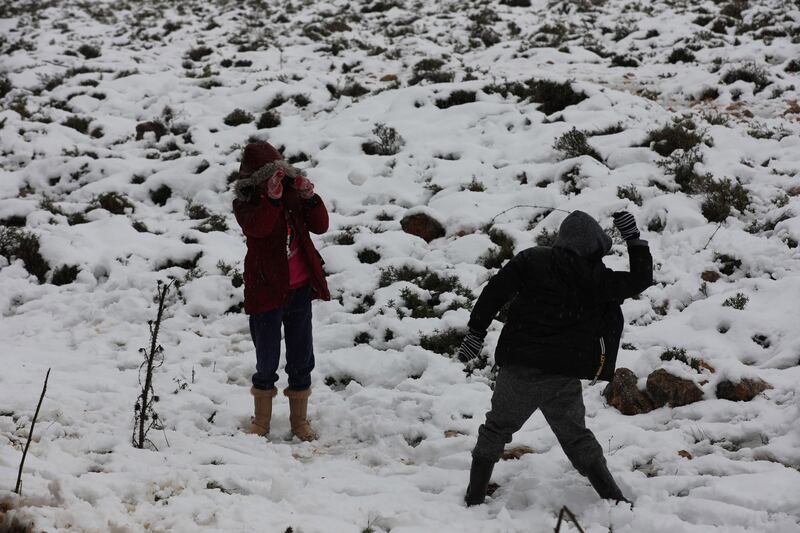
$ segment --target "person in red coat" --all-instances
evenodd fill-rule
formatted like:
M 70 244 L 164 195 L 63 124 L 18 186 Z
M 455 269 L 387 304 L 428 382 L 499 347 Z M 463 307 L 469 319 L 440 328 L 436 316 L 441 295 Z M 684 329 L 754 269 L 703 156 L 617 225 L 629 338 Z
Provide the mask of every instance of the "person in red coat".
M 234 191 L 233 212 L 246 237 L 247 249 L 244 267 L 244 308 L 249 317 L 250 330 L 256 351 L 256 371 L 252 378 L 251 394 L 254 398 L 255 413 L 248 431 L 263 436 L 269 433 L 273 399 L 277 393 L 275 386 L 280 357 L 282 327 L 286 346 L 286 370 L 289 386 L 283 391 L 290 401 L 290 421 L 292 433 L 302 440 L 309 441 L 318 438 L 307 419 L 308 398 L 311 392 L 311 372 L 314 367 L 311 300 L 330 298 L 320 256 L 308 233 L 322 234 L 327 231 L 329 223 L 327 210 L 321 198 L 314 191 L 314 185 L 301 171 L 288 164 L 274 147 L 266 142 L 255 142 L 245 147 Z

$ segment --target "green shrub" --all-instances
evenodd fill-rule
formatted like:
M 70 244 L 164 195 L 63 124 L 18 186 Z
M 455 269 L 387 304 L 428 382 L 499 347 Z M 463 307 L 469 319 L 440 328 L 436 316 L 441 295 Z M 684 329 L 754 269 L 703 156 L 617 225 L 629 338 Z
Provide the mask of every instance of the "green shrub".
M 13 90 L 13 85 L 7 76 L 3 75 L 0 78 L 0 98 L 4 98 L 7 94 Z
M 761 91 L 769 85 L 770 81 L 766 70 L 752 62 L 748 62 L 741 66 L 732 68 L 724 73 L 721 79 L 722 82 L 729 85 L 738 81 L 742 81 L 754 84 L 755 88 L 754 92 L 757 93 Z
M 126 209 L 133 209 L 133 204 L 117 192 L 108 192 L 100 195 L 92 201 L 90 205 L 95 208 L 101 208 L 115 215 L 121 215 L 125 214 Z
M 514 255 L 515 242 L 508 234 L 496 228 L 491 228 L 488 232 L 490 239 L 499 248 L 491 250 L 479 258 L 478 262 L 482 264 L 485 268 L 500 268 L 506 260 L 511 259 Z
M 73 129 L 83 134 L 88 134 L 91 121 L 91 119 L 75 116 L 71 116 L 60 124 Z
M 563 153 L 565 159 L 575 158 L 585 155 L 589 156 L 597 160 L 602 162 L 602 157 L 587 141 L 586 135 L 581 131 L 574 127 L 559 137 L 555 142 L 553 146 L 554 149 Z
M 161 206 L 164 206 L 169 199 L 170 199 L 172 195 L 172 191 L 170 187 L 165 184 L 163 184 L 156 189 L 154 189 L 149 191 L 149 195 L 154 204 Z
M 732 275 L 736 269 L 740 268 L 742 264 L 742 261 L 732 256 L 725 254 L 718 254 L 718 253 L 714 255 L 713 261 L 721 264 L 719 271 L 723 274 L 728 275 Z
M 372 335 L 368 332 L 364 331 L 356 335 L 354 339 L 354 345 L 365 344 L 369 344 L 373 339 Z
M 404 139 L 393 127 L 389 127 L 382 123 L 378 123 L 372 131 L 378 138 L 378 141 L 369 141 L 362 144 L 362 149 L 366 155 L 395 155 L 401 150 L 405 143 Z
M 40 244 L 38 236 L 31 232 L 19 228 L 0 226 L 0 254 L 9 261 L 18 259 L 22 261 L 26 270 L 31 274 L 37 277 L 39 283 L 44 283 L 47 273 L 51 268 L 40 252 Z
M 191 204 L 187 206 L 186 213 L 188 217 L 192 220 L 201 220 L 207 218 L 211 215 L 210 211 L 204 206 L 201 204 Z
M 663 352 L 659 358 L 663 361 L 668 361 L 677 360 L 689 366 L 696 371 L 701 372 L 703 368 L 707 368 L 702 359 L 695 358 L 688 356 L 686 350 L 683 348 L 677 348 L 673 347 Z
M 199 61 L 205 57 L 213 53 L 213 51 L 211 48 L 204 46 L 199 46 L 189 50 L 187 53 L 187 57 L 193 61 Z
M 228 125 L 233 127 L 252 122 L 254 119 L 253 115 L 239 108 L 236 108 L 223 119 L 224 124 Z
M 409 85 L 415 85 L 425 81 L 432 83 L 448 83 L 453 81 L 454 77 L 454 73 L 441 70 L 445 63 L 442 60 L 430 58 L 424 59 L 415 64 L 412 69 L 413 74 L 409 81 Z
M 558 235 L 557 230 L 553 230 L 543 229 L 543 231 L 536 237 L 535 241 L 538 246 L 545 246 L 549 247 L 553 246 L 557 239 Z
M 62 265 L 54 270 L 51 281 L 52 284 L 59 286 L 68 284 L 74 282 L 79 272 L 79 267 L 76 265 Z
M 476 102 L 476 95 L 475 91 L 455 90 L 448 97 L 436 100 L 435 105 L 442 110 L 450 107 Z
M 256 125 L 258 129 L 266 129 L 273 128 L 277 127 L 281 125 L 281 118 L 277 111 L 273 110 L 268 110 L 260 115 L 259 119 Z
M 357 253 L 357 257 L 360 262 L 364 264 L 373 264 L 379 261 L 381 257 L 379 253 L 372 249 L 367 248 L 362 250 Z
M 743 212 L 750 206 L 751 200 L 749 193 L 742 185 L 726 178 L 727 179 L 713 180 L 711 179 L 705 180 L 703 185 L 705 198 L 701 206 L 701 210 L 704 216 L 711 222 L 723 222 L 731 213 L 733 209 Z
M 83 56 L 87 59 L 93 59 L 101 56 L 101 51 L 99 47 L 93 46 L 88 44 L 84 44 L 79 47 L 77 51 Z
M 788 63 L 785 68 L 784 71 L 788 73 L 795 73 L 800 72 L 800 60 L 798 59 L 793 59 L 788 62 Z
M 449 328 L 443 331 L 435 330 L 431 335 L 421 335 L 420 340 L 420 346 L 425 349 L 441 355 L 452 357 L 456 354 L 466 334 L 465 330 L 453 328 Z
M 649 131 L 645 144 L 650 146 L 660 155 L 666 157 L 676 150 L 680 149 L 686 151 L 693 149 L 706 141 L 704 134 L 698 130 L 696 125 L 690 118 L 678 118 L 658 129 Z
M 701 187 L 701 183 L 709 177 L 698 174 L 695 170 L 695 165 L 703 161 L 703 157 L 698 148 L 695 147 L 688 150 L 679 149 L 671 153 L 666 159 L 657 162 L 657 165 L 665 169 L 666 173 L 674 176 L 675 182 L 679 186 L 681 191 L 689 194 L 698 192 Z
M 340 95 L 355 98 L 368 94 L 371 91 L 365 87 L 357 82 L 354 81 L 347 84 L 339 92 Z
M 215 231 L 224 232 L 228 230 L 228 224 L 225 216 L 220 214 L 211 215 L 199 225 L 198 225 L 196 229 L 204 233 Z
M 743 293 L 740 292 L 735 295 L 726 299 L 722 305 L 726 307 L 731 307 L 738 310 L 743 310 L 749 301 L 749 298 Z
M 670 54 L 667 59 L 667 62 L 671 64 L 675 64 L 680 62 L 685 63 L 690 63 L 695 61 L 696 59 L 695 55 L 689 50 L 686 48 L 680 47 L 672 50 Z
M 621 199 L 627 199 L 629 200 L 638 206 L 642 206 L 643 200 L 640 193 L 635 185 L 630 185 L 626 186 L 617 186 L 617 197 Z
M 569 106 L 577 104 L 588 98 L 585 93 L 574 90 L 569 82 L 562 83 L 546 80 L 529 79 L 523 82 L 509 82 L 502 84 L 492 84 L 484 87 L 483 92 L 490 94 L 500 93 L 504 98 L 511 94 L 521 101 L 527 100 L 541 104 L 539 110 L 548 115 L 564 109 Z
M 627 67 L 632 68 L 639 66 L 639 62 L 635 59 L 629 56 L 625 55 L 614 55 L 611 60 L 611 66 Z
M 401 268 L 390 267 L 381 271 L 379 282 L 379 287 L 386 287 L 398 281 L 404 281 L 412 283 L 425 290 L 440 294 L 450 292 L 469 299 L 475 298 L 470 290 L 462 285 L 456 276 L 441 275 L 437 273 L 426 270 L 419 270 L 404 264 Z
M 170 258 L 158 265 L 157 264 L 156 271 L 176 267 L 191 271 L 196 269 L 199 261 L 202 256 L 202 252 L 198 252 L 193 258 L 176 260 L 177 259 Z

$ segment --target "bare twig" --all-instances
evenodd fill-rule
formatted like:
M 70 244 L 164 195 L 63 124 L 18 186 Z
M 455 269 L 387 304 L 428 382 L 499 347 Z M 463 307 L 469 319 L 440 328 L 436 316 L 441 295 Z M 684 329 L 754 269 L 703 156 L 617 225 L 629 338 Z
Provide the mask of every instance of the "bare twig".
M 153 403 L 159 400 L 154 393 L 153 384 L 153 370 L 163 365 L 163 355 L 159 361 L 158 356 L 163 354 L 163 347 L 158 344 L 158 336 L 163 318 L 166 305 L 166 298 L 175 281 L 165 284 L 159 281 L 156 296 L 158 307 L 156 320 L 149 323 L 149 328 L 151 336 L 149 352 L 142 347 L 141 352 L 144 356 L 144 360 L 140 368 L 140 385 L 141 383 L 141 370 L 145 371 L 145 381 L 135 407 L 133 445 L 141 450 L 147 443 L 154 444 L 146 437 L 151 428 L 162 429 L 158 416 L 153 409 Z
M 519 208 L 525 208 L 523 207 L 531 208 L 544 209 L 552 211 L 558 211 L 567 213 L 571 213 L 571 211 L 545 206 L 521 204 L 522 205 L 517 205 L 507 209 L 501 212 L 496 215 L 491 219 L 490 224 L 494 223 L 495 220 L 500 216 L 512 210 Z
M 561 528 L 562 522 L 566 513 L 567 518 L 572 521 L 577 528 L 580 533 L 585 533 L 585 532 L 578 522 L 574 514 L 565 506 L 563 506 L 559 513 L 557 524 L 556 523 L 555 533 L 559 533 Z
M 704 247 L 701 249 L 703 250 L 707 249 L 710 244 L 717 233 L 724 223 L 720 222 L 719 222 L 716 229 L 714 231 Z
M 50 368 L 49 367 L 46 376 L 39 401 L 36 408 L 27 440 L 20 463 L 16 484 L 14 492 L 19 495 L 21 494 L 22 475 L 24 464 L 32 438 L 36 421 L 45 395 L 50 372 Z

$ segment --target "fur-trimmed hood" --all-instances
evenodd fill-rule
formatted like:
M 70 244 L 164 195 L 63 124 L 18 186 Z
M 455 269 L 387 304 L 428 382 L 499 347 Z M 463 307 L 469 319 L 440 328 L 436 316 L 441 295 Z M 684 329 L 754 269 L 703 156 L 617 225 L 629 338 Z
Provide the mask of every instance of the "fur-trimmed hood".
M 264 165 L 251 174 L 237 180 L 234 184 L 234 191 L 236 199 L 242 201 L 247 202 L 251 200 L 260 186 L 274 175 L 277 170 L 282 169 L 287 177 L 293 179 L 299 175 L 302 175 L 302 171 L 291 165 L 284 160 L 277 160 Z

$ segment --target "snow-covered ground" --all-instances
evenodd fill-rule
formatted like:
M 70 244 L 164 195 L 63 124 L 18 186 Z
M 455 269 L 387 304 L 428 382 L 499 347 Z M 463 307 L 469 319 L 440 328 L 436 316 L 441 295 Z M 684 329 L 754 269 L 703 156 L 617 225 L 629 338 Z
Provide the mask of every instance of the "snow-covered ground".
M 441 1 L 326 2 L 11 2 L 0 7 L 0 148 L 0 250 L 15 232 L 31 231 L 48 266 L 37 280 L 21 259 L 0 259 L 0 503 L 38 531 L 496 532 L 552 531 L 560 507 L 569 506 L 586 532 L 800 532 L 800 335 L 800 135 L 800 5 L 780 0 L 725 3 L 598 1 Z M 466 326 L 469 300 L 491 276 L 504 239 L 518 252 L 555 231 L 565 213 L 545 208 L 586 210 L 609 228 L 612 211 L 632 210 L 655 256 L 657 284 L 623 307 L 628 324 L 619 361 L 642 379 L 658 367 L 701 384 L 704 400 L 627 417 L 605 403 L 602 383 L 584 387 L 588 421 L 634 508 L 601 502 L 584 478 L 574 472 L 541 415 L 535 415 L 514 438 L 535 452 L 499 464 L 492 479 L 500 486 L 485 505 L 467 509 L 462 502 L 472 448 L 491 394 L 488 368 L 467 379 L 459 363 L 430 349 L 431 335 Z M 314 305 L 317 365 L 309 418 L 322 437 L 312 444 L 290 440 L 286 399 L 278 398 L 270 441 L 241 433 L 253 406 L 248 390 L 255 358 L 233 273 L 242 266 L 245 245 L 230 209 L 229 179 L 249 138 L 269 139 L 306 170 L 331 211 L 332 230 L 317 239 L 335 299 Z M 161 331 L 165 361 L 155 374 L 156 408 L 166 429 L 150 434 L 158 451 L 132 447 L 133 409 L 157 280 L 182 279 Z M 677 117 L 691 117 L 700 136 L 694 173 L 718 188 L 681 187 L 648 136 Z M 552 98 L 527 99 L 498 89 L 531 79 L 567 82 L 586 98 L 546 114 Z M 774 386 L 747 403 L 716 399 L 718 382 L 758 376 Z M 429 243 L 401 231 L 400 218 L 419 210 L 441 220 L 447 234 Z M 46 369 L 53 368 L 25 468 L 22 498 L 10 494 Z M 458 279 L 458 293 L 437 291 L 416 277 L 391 277 L 403 265 Z M 367 155 L 362 148 L 382 123 L 402 138 L 395 155 Z M 584 132 L 597 155 L 570 157 L 553 144 L 573 127 Z M 698 371 L 660 355 L 676 347 L 716 369 Z M 160 120 L 168 132 L 135 140 L 137 123 Z M 736 203 L 728 216 L 710 216 L 708 198 Z M 626 269 L 624 247 L 619 240 L 607 265 Z M 250 115 L 239 126 L 227 116 L 237 108 Z M 487 340 L 490 355 L 502 324 L 496 321 Z M 412 309 L 414 295 L 442 303 Z M 714 283 L 700 276 L 709 271 L 722 273 Z

